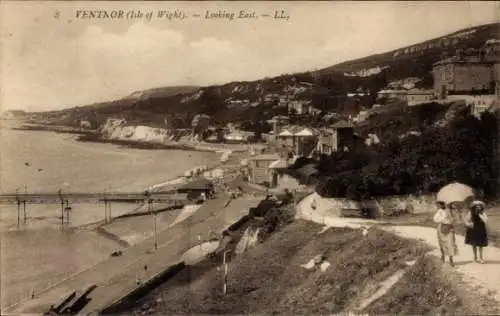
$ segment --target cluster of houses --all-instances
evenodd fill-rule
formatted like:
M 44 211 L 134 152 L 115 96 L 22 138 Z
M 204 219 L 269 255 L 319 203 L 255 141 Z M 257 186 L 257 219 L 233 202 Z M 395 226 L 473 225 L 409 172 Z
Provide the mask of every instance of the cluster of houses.
M 434 83 L 433 89 L 416 89 L 415 84 L 420 79 L 414 78 L 397 82 L 378 92 L 378 99 L 395 100 L 402 101 L 409 106 L 415 106 L 423 103 L 436 102 L 440 103 L 461 100 L 465 101 L 470 107 L 472 114 L 477 115 L 497 105 L 500 95 L 500 64 L 499 43 L 490 41 L 480 50 L 458 50 L 455 56 L 440 61 L 434 64 L 432 72 Z M 341 120 L 327 128 L 318 129 L 310 127 L 288 125 L 288 117 L 278 116 L 268 122 L 273 124 L 272 139 L 276 146 L 290 149 L 288 155 L 264 154 L 253 157 L 250 161 L 249 168 L 249 180 L 256 183 L 265 183 L 272 187 L 279 187 L 284 181 L 290 185 L 298 177 L 290 177 L 286 171 L 293 161 L 293 157 L 309 156 L 313 153 L 328 154 L 338 151 L 350 150 L 356 146 L 359 138 L 354 131 L 354 124 L 366 120 L 368 116 L 378 111 L 383 111 L 384 106 L 376 103 L 371 109 L 362 111 L 355 117 L 349 120 Z M 318 173 L 315 165 L 307 165 L 296 171 L 301 179 L 308 179 Z M 381 142 L 376 135 L 370 134 L 364 141 L 365 146 Z M 358 90 L 350 96 L 363 96 L 368 95 L 369 91 Z M 300 108 L 296 112 L 300 114 L 312 113 L 305 108 Z M 308 107 L 305 102 L 301 107 Z
M 410 86 L 389 87 L 378 92 L 379 99 L 395 99 L 407 102 L 408 106 L 413 106 L 424 103 L 463 100 L 470 106 L 472 115 L 478 115 L 493 106 L 497 102 L 500 95 L 500 46 L 498 41 L 494 41 L 488 40 L 481 49 L 457 50 L 455 55 L 437 62 L 433 66 L 432 72 L 434 84 L 432 89 L 417 89 Z
M 262 153 L 250 158 L 247 167 L 248 181 L 258 184 L 265 184 L 272 188 L 286 187 L 287 188 L 296 188 L 302 184 L 306 184 L 314 179 L 318 174 L 317 165 L 311 163 L 304 166 L 297 170 L 293 170 L 291 174 L 288 168 L 299 157 L 310 157 L 316 154 L 330 154 L 334 152 L 352 150 L 361 138 L 354 133 L 354 125 L 351 121 L 341 120 L 327 128 L 318 128 L 290 125 L 288 117 L 284 116 L 277 116 L 268 122 L 273 124 L 273 130 L 268 141 L 276 151 L 272 153 Z
M 415 88 L 411 89 L 383 89 L 378 92 L 378 99 L 396 99 L 401 100 L 407 102 L 408 106 L 413 106 L 424 103 L 430 102 L 435 99 L 434 95 L 434 91 L 430 89 L 418 89 Z
M 434 83 L 433 89 L 416 89 L 415 84 L 421 79 L 409 78 L 391 83 L 385 88 L 377 93 L 378 99 L 386 101 L 373 105 L 371 109 L 360 111 L 355 117 L 338 121 L 329 127 L 319 128 L 291 125 L 288 116 L 276 116 L 267 122 L 273 126 L 266 140 L 277 150 L 273 153 L 262 153 L 250 158 L 246 167 L 248 180 L 254 183 L 267 185 L 272 188 L 284 185 L 291 187 L 298 185 L 297 178 L 307 181 L 318 173 L 315 165 L 306 165 L 299 169 L 293 177 L 289 173 L 289 167 L 297 157 L 310 157 L 315 154 L 330 154 L 335 152 L 352 150 L 361 143 L 369 146 L 380 142 L 377 135 L 371 134 L 366 138 L 362 138 L 354 132 L 355 124 L 363 122 L 372 114 L 382 112 L 388 106 L 380 105 L 392 100 L 401 101 L 409 106 L 415 106 L 423 103 L 436 102 L 440 103 L 463 100 L 470 106 L 472 114 L 480 114 L 498 103 L 500 92 L 500 55 L 498 42 L 493 43 L 489 41 L 481 50 L 457 50 L 456 55 L 434 63 L 432 72 Z M 289 113 L 300 115 L 316 114 L 318 111 L 309 100 L 291 100 L 288 95 L 274 94 L 266 94 L 262 102 L 273 102 L 276 106 L 287 107 Z M 255 134 L 229 127 L 223 131 L 222 139 L 228 142 L 251 142 Z M 201 126 L 205 127 L 206 117 L 198 117 L 193 123 L 193 132 Z M 370 96 L 370 91 L 359 89 L 347 96 L 349 97 Z

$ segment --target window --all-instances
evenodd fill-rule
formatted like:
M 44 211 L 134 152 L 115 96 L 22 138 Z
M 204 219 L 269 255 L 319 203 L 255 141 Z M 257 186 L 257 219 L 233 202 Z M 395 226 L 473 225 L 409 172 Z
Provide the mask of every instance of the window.
M 256 167 L 260 168 L 265 167 L 267 167 L 267 162 L 265 161 L 256 161 Z

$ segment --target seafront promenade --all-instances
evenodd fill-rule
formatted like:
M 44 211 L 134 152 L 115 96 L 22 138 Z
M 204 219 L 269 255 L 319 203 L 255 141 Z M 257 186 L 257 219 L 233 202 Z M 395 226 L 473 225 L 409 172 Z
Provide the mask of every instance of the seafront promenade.
M 225 208 L 229 196 L 224 193 L 220 193 L 219 197 L 203 204 L 198 211 L 188 218 L 170 228 L 161 231 L 158 235 L 158 248 L 154 251 L 153 238 L 149 238 L 143 242 L 125 250 L 121 256 L 113 257 L 99 263 L 91 268 L 65 280 L 41 293 L 35 293 L 35 298 L 21 302 L 6 309 L 2 314 L 34 313 L 41 313 L 47 311 L 51 305 L 57 305 L 68 295 L 74 291 L 83 291 L 91 285 L 97 285 L 96 289 L 89 294 L 89 302 L 80 313 L 85 314 L 95 311 L 99 311 L 118 301 L 123 297 L 138 287 L 137 280 L 144 282 L 180 261 L 181 256 L 184 252 L 200 243 L 208 240 L 214 236 L 220 236 L 222 231 L 248 213 L 248 209 L 257 205 L 262 197 L 248 197 L 235 199 Z

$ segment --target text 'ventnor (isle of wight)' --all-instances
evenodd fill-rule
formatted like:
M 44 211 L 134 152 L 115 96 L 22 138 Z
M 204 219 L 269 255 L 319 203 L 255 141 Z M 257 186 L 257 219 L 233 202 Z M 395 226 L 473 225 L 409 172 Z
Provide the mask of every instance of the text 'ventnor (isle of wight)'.
M 76 19 L 85 20 L 101 20 L 105 19 L 112 20 L 139 20 L 150 21 L 154 19 L 161 20 L 176 20 L 180 21 L 189 19 L 194 20 L 215 20 L 236 21 L 265 19 L 269 20 L 284 21 L 288 21 L 291 17 L 289 13 L 284 9 L 280 9 L 269 12 L 258 12 L 254 10 L 238 10 L 234 11 L 222 10 L 206 10 L 198 12 L 189 12 L 182 10 L 167 10 L 169 9 L 147 10 L 82 10 L 75 10 L 75 15 Z M 55 16 L 59 18 L 59 12 Z

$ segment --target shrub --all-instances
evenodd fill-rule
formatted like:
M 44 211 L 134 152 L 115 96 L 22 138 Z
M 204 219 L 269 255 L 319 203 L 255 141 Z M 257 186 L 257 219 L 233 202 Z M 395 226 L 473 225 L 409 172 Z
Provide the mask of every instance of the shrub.
M 325 176 L 316 187 L 316 192 L 322 196 L 333 197 L 347 197 L 355 199 L 361 199 L 373 196 L 382 196 L 406 194 L 415 194 L 432 192 L 449 182 L 458 181 L 482 190 L 486 196 L 490 197 L 498 191 L 497 186 L 499 158 L 497 145 L 499 141 L 498 132 L 498 120 L 492 115 L 487 113 L 479 120 L 471 116 L 460 117 L 451 122 L 449 126 L 442 128 L 431 127 L 424 130 L 421 136 L 402 139 L 397 138 L 380 146 L 375 150 L 364 150 L 347 153 L 335 153 L 328 158 L 321 161 L 319 168 Z

